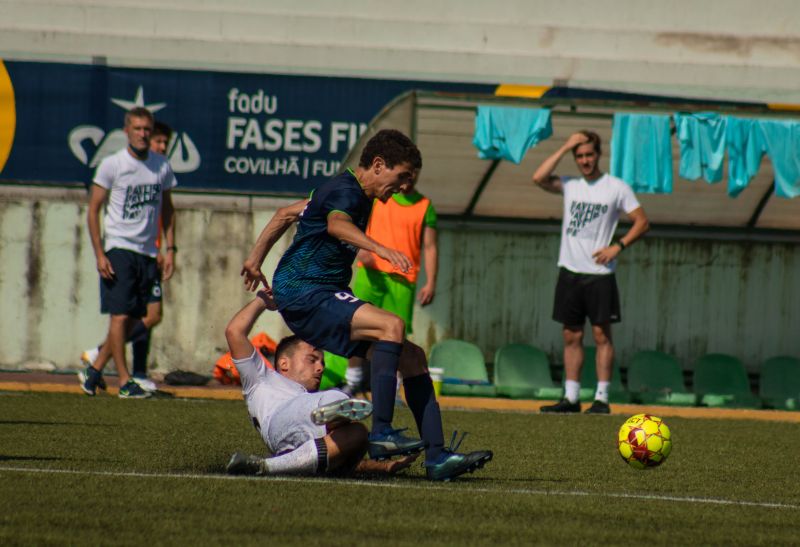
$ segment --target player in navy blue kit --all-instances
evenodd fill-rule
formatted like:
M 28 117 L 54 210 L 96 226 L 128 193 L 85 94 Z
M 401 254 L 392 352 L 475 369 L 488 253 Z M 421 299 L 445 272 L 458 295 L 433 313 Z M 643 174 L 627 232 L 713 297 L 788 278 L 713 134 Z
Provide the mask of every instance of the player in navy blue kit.
M 410 259 L 398 251 L 383 246 L 366 236 L 365 232 L 374 199 L 384 201 L 411 184 L 421 165 L 421 156 L 415 144 L 398 130 L 382 130 L 369 140 L 362 153 L 358 167 L 326 181 L 314 190 L 310 197 L 278 210 L 261 233 L 242 270 L 247 290 L 256 290 L 260 284 L 271 290 L 260 268 L 270 249 L 294 222 L 299 222 L 295 238 L 281 259 L 274 275 L 271 293 L 283 318 L 292 331 L 311 345 L 339 355 L 368 357 L 371 362 L 371 389 L 373 396 L 373 420 L 369 441 L 369 456 L 375 460 L 426 450 L 425 467 L 431 480 L 446 480 L 481 467 L 493 457 L 491 451 L 479 451 L 463 454 L 444 448 L 441 418 L 423 349 L 404 339 L 405 325 L 401 318 L 356 298 L 349 289 L 353 264 L 358 248 L 370 251 L 390 262 L 400 271 L 407 272 L 412 266 Z M 407 401 L 423 440 L 408 437 L 392 426 L 398 369 L 403 377 Z

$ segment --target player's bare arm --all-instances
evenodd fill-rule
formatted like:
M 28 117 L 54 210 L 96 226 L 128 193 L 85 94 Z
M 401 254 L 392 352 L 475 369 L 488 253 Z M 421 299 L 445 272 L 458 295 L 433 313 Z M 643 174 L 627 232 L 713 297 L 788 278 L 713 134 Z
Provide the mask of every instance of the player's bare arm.
M 374 269 L 375 263 L 374 255 L 371 253 L 360 248 L 357 254 L 356 260 L 365 266 Z
M 93 249 L 96 257 L 97 269 L 101 277 L 105 279 L 112 279 L 115 274 L 113 268 L 104 251 L 101 238 L 100 229 L 100 215 L 102 206 L 106 202 L 108 195 L 108 190 L 96 184 L 91 185 L 89 204 L 87 214 L 87 221 L 89 233 Z
M 274 245 L 293 223 L 297 221 L 308 203 L 309 199 L 304 199 L 279 209 L 273 216 L 262 231 L 248 257 L 244 263 L 240 275 L 244 277 L 244 283 L 247 290 L 255 291 L 261 283 L 269 291 L 269 286 L 265 276 L 261 270 L 261 266 L 268 253 Z
M 333 237 L 358 248 L 373 252 L 380 257 L 388 261 L 394 266 L 403 272 L 408 272 L 413 266 L 410 259 L 400 252 L 383 246 L 370 238 L 354 224 L 351 219 L 347 214 L 335 211 L 328 215 L 327 224 L 327 231 Z
M 357 473 L 374 474 L 395 474 L 403 470 L 408 468 L 416 461 L 420 454 L 418 453 L 391 460 L 377 460 L 365 459 L 360 461 L 355 470 Z
M 584 134 L 579 132 L 571 135 L 559 149 L 542 162 L 533 174 L 532 179 L 534 183 L 546 191 L 559 194 L 563 193 L 563 186 L 560 178 L 553 173 L 563 156 L 578 146 L 588 141 L 588 137 Z
M 438 269 L 438 255 L 437 230 L 426 225 L 423 231 L 423 253 L 425 260 L 426 283 L 420 290 L 417 298 L 421 306 L 425 306 L 431 303 L 435 296 L 435 288 Z
M 161 271 L 163 280 L 166 281 L 170 279 L 174 273 L 175 257 L 175 221 L 174 208 L 171 196 L 171 191 L 166 191 L 163 193 L 162 214 L 162 219 L 166 252 L 163 259 Z
M 254 348 L 251 342 L 249 341 L 248 336 L 255 322 L 265 310 L 275 310 L 277 308 L 271 296 L 264 290 L 258 292 L 255 298 L 241 309 L 230 321 L 226 328 L 225 333 L 232 358 L 237 359 L 244 359 L 249 357 L 253 354 Z
M 614 241 L 608 246 L 595 252 L 592 256 L 598 264 L 605 265 L 612 261 L 621 253 L 623 249 L 631 245 L 643 236 L 650 228 L 649 221 L 642 206 L 628 213 L 628 217 L 633 223 L 631 227 L 624 236 Z

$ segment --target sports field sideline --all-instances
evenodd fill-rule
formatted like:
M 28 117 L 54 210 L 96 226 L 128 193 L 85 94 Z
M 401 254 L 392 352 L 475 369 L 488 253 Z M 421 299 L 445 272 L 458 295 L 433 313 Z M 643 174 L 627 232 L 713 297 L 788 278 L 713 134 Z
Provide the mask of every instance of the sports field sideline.
M 683 407 L 623 404 L 612 404 L 612 415 L 628 416 L 644 412 L 663 417 L 675 417 L 725 419 L 741 419 L 800 423 L 800 412 L 793 412 L 772 410 L 711 408 L 703 407 Z M 68 393 L 83 394 L 77 382 L 75 375 L 67 374 L 0 372 L 0 391 L 27 391 L 49 393 Z M 443 396 L 439 398 L 440 406 L 444 409 L 538 412 L 541 407 L 553 401 L 536 400 L 516 400 L 500 398 L 462 397 Z M 238 386 L 222 386 L 213 382 L 207 386 L 199 387 L 179 387 L 159 384 L 159 390 L 168 396 L 179 398 L 225 400 L 242 400 L 241 391 Z M 115 378 L 109 377 L 109 394 L 116 395 L 117 390 Z

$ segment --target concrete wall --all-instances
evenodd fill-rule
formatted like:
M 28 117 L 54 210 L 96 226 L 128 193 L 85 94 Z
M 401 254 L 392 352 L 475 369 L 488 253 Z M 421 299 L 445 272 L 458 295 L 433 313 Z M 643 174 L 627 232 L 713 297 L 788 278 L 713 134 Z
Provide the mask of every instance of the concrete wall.
M 235 0 L 224 2 L 205 0 L 141 0 L 135 3 L 124 0 L 0 0 L 0 58 L 89 62 L 93 60 L 121 66 L 176 67 L 237 71 L 364 76 L 462 81 L 550 84 L 556 81 L 566 85 L 696 96 L 800 103 L 800 39 L 796 31 L 800 5 L 795 0 L 729 0 L 650 2 L 635 0 L 502 0 L 498 2 L 465 2 L 457 0 L 410 0 L 403 2 L 367 0 Z
M 17 368 L 31 362 L 50 362 L 61 368 L 76 367 L 81 352 L 102 340 L 108 328 L 107 317 L 99 314 L 99 288 L 94 256 L 86 229 L 86 194 L 84 190 L 17 189 L 5 187 L 0 192 L 0 296 L 3 312 L 0 316 L 0 367 Z M 272 214 L 285 201 L 264 199 L 254 201 L 247 198 L 175 196 L 178 210 L 177 265 L 175 276 L 164 285 L 164 321 L 154 332 L 151 356 L 154 368 L 165 370 L 182 369 L 208 372 L 219 355 L 227 350 L 223 330 L 228 320 L 249 298 L 241 284 L 239 274 L 242 263 L 256 237 Z M 266 314 L 259 325 L 273 336 L 283 336 L 289 332 L 277 314 Z M 287 233 L 265 265 L 271 272 L 289 239 Z
M 800 355 L 800 338 L 796 333 L 800 317 L 800 254 L 796 243 L 726 241 L 707 239 L 648 236 L 623 254 L 618 274 L 623 306 L 623 324 L 615 330 L 620 362 L 624 365 L 637 349 L 659 349 L 676 354 L 687 368 L 702 353 L 719 351 L 738 355 L 752 371 L 765 358 L 780 354 Z M 106 318 L 99 314 L 98 283 L 94 259 L 85 226 L 86 198 L 84 190 L 1 187 L 0 196 L 0 367 L 17 368 L 31 362 L 48 361 L 60 368 L 76 367 L 81 351 L 100 341 L 107 328 Z M 491 362 L 495 350 L 506 342 L 525 341 L 541 347 L 560 363 L 561 329 L 551 318 L 559 235 L 554 227 L 536 230 L 530 227 L 477 228 L 443 223 L 440 232 L 440 274 L 435 304 L 415 312 L 414 339 L 427 349 L 440 338 L 457 337 L 477 343 Z M 177 195 L 179 260 L 175 277 L 165 285 L 165 320 L 154 332 L 152 359 L 154 368 L 165 371 L 179 368 L 207 372 L 225 348 L 223 332 L 227 319 L 249 299 L 239 280 L 240 265 L 265 223 L 283 200 Z M 277 314 L 267 314 L 259 326 L 275 338 L 289 333 Z M 289 240 L 287 234 L 266 261 L 265 270 L 269 278 Z
M 740 357 L 752 372 L 766 358 L 782 354 L 800 355 L 800 337 L 796 336 L 800 315 L 800 253 L 797 243 L 761 242 L 707 239 L 651 234 L 623 253 L 617 271 L 622 307 L 623 323 L 613 328 L 618 360 L 624 368 L 636 351 L 655 349 L 675 354 L 687 369 L 704 352 L 724 352 Z M 507 342 L 526 342 L 541 347 L 556 362 L 562 362 L 561 326 L 551 320 L 560 234 L 505 227 L 500 230 L 474 229 L 464 226 L 450 226 L 442 238 L 439 298 L 415 325 L 427 345 L 443 337 L 457 337 L 477 343 L 483 350 L 487 360 L 493 360 L 494 351 Z M 584 344 L 594 345 L 588 327 Z

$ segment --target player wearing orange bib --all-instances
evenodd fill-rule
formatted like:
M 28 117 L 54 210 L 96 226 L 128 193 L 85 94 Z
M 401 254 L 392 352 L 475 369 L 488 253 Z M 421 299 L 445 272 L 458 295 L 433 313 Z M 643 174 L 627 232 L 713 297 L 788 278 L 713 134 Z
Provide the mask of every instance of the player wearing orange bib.
M 417 176 L 405 191 L 397 193 L 385 203 L 375 201 L 367 230 L 368 236 L 384 245 L 397 249 L 410 258 L 413 265 L 409 272 L 402 272 L 373 253 L 363 251 L 358 254 L 358 261 L 353 291 L 356 296 L 382 309 L 392 312 L 404 320 L 407 334 L 411 334 L 415 294 L 422 307 L 430 304 L 434 300 L 438 261 L 437 234 L 436 226 L 437 216 L 431 201 L 416 190 Z M 346 375 L 347 384 L 346 391 L 353 393 L 359 390 L 362 381 L 361 362 L 348 367 Z M 425 261 L 425 283 L 417 296 L 416 289 L 423 254 Z

